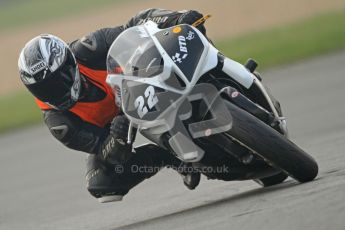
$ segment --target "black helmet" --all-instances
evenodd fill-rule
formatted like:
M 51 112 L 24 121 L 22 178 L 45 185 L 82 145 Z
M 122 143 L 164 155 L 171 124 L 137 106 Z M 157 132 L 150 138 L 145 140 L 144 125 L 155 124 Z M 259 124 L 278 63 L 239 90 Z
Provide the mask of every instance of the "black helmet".
M 81 87 L 80 73 L 74 55 L 66 43 L 58 37 L 49 34 L 38 36 L 29 41 L 22 50 L 19 57 L 18 63 L 20 75 L 22 81 L 28 89 L 35 97 L 56 109 L 61 110 L 66 110 L 72 107 L 77 101 L 80 95 Z

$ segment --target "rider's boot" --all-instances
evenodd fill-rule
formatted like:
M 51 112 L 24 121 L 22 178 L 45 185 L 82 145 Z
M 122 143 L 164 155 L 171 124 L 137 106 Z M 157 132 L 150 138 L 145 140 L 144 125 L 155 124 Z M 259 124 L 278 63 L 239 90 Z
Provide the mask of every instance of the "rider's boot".
M 86 179 L 87 181 L 87 188 L 89 192 L 101 202 L 121 201 L 124 195 L 126 195 L 129 191 L 131 189 L 146 179 L 154 175 L 162 168 L 169 165 L 176 165 L 185 167 L 184 163 L 183 163 L 173 156 L 167 151 L 153 144 L 148 144 L 146 145 L 135 148 L 135 152 L 127 162 L 121 165 L 112 165 L 106 164 L 96 155 L 90 155 L 88 158 Z M 199 184 L 200 178 L 200 173 L 195 171 L 191 172 L 178 170 L 183 179 L 183 181 L 187 188 L 194 189 Z

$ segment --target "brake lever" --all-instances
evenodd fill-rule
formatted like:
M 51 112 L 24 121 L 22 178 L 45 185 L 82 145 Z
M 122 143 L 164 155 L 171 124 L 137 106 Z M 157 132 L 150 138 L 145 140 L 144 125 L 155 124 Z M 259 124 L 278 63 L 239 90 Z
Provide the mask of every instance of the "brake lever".
M 205 21 L 211 17 L 211 15 L 209 14 L 207 15 L 206 15 L 199 19 L 195 21 L 192 25 L 194 27 L 196 27 L 204 23 Z

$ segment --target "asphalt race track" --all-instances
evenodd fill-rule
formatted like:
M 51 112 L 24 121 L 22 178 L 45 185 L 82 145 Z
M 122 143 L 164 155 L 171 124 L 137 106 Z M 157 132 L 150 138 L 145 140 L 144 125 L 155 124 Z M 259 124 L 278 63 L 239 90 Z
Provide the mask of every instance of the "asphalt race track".
M 121 229 L 264 229 L 345 230 L 345 53 L 337 53 L 269 71 L 263 74 L 264 80 L 281 103 L 288 119 L 291 139 L 317 159 L 321 171 L 316 180 L 305 184 L 299 184 L 291 179 L 280 185 L 269 188 L 262 188 L 252 181 L 238 182 L 206 181 L 205 177 L 196 191 L 188 191 L 182 183 L 180 176 L 172 170 L 165 170 L 135 188 L 120 203 L 100 204 L 88 194 L 85 188 L 84 174 L 85 154 L 71 151 L 55 141 L 46 128 L 41 126 L 23 131 L 17 131 L 7 135 L 0 136 L 0 230 L 33 229 Z

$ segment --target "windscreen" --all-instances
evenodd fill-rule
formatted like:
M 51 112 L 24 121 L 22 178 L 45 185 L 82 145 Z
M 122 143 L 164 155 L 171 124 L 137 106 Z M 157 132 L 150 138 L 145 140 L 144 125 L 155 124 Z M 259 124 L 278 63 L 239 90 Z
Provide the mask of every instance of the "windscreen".
M 163 73 L 164 62 L 151 37 L 148 35 L 143 26 L 131 28 L 123 32 L 116 40 L 113 44 L 108 54 L 107 62 L 108 74 L 115 74 L 119 77 L 130 77 L 151 78 Z M 161 112 L 165 110 L 170 104 L 161 105 L 162 100 L 158 99 L 164 91 L 164 90 L 142 82 L 138 82 L 134 80 L 123 80 L 121 83 L 122 93 L 116 92 L 117 97 L 121 96 L 123 111 L 129 116 L 138 119 L 149 121 L 155 120 Z
M 200 58 L 203 48 L 202 42 L 193 29 L 186 25 L 182 25 L 177 33 L 174 27 L 159 31 L 154 36 L 164 50 L 165 56 L 171 57 L 171 62 L 164 63 L 162 55 L 158 50 L 153 40 L 147 32 L 145 26 L 139 26 L 130 28 L 123 32 L 115 41 L 111 47 L 107 59 L 107 63 L 108 73 L 112 79 L 116 78 L 120 80 L 114 80 L 112 85 L 120 88 L 114 88 L 117 100 L 121 98 L 121 104 L 123 112 L 128 116 L 137 120 L 154 121 L 164 113 L 169 114 L 169 109 L 173 110 L 177 110 L 180 102 L 180 98 L 186 97 L 182 91 L 186 88 L 186 82 L 175 72 L 171 66 L 173 62 L 184 73 L 189 75 L 187 79 L 191 80 L 196 66 Z M 183 55 L 181 60 L 176 59 L 176 53 L 180 52 L 183 43 L 183 52 L 188 52 Z
M 108 74 L 122 74 L 126 76 L 133 76 L 146 78 L 156 76 L 162 72 L 164 64 L 163 59 L 154 44 L 154 43 L 147 33 L 143 27 L 135 27 L 128 29 L 119 36 L 109 52 L 107 62 Z

